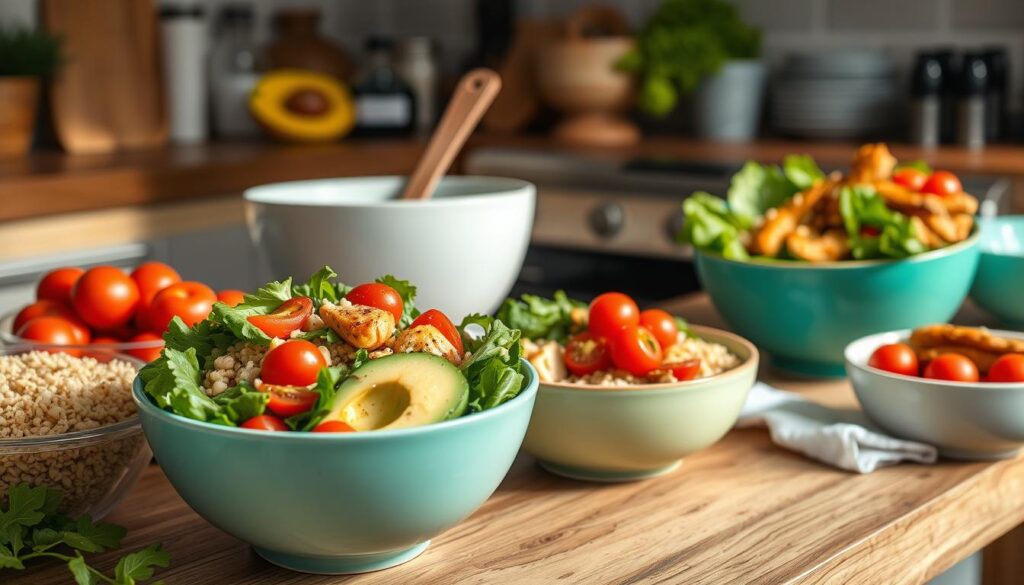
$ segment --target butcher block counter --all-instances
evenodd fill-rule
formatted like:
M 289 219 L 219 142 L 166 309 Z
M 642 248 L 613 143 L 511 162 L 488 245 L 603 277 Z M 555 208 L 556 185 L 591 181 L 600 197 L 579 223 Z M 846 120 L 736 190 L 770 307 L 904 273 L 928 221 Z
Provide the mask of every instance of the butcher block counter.
M 1006 533 L 1024 520 L 1024 458 L 986 463 L 943 462 L 931 466 L 904 464 L 862 476 L 830 468 L 774 446 L 762 428 L 731 431 L 721 442 L 686 459 L 678 471 L 647 481 L 605 485 L 568 480 L 543 472 L 529 456 L 521 455 L 493 497 L 466 521 L 438 537 L 421 557 L 393 569 L 355 576 L 322 576 L 293 573 L 264 562 L 246 545 L 205 522 L 180 499 L 155 464 L 107 520 L 127 526 L 126 550 L 161 541 L 172 556 L 171 568 L 157 574 L 169 584 L 209 585 L 304 584 L 632 583 L 922 583 Z M 857 408 L 848 381 L 804 381 L 783 379 L 766 370 L 761 378 L 831 406 Z M 1018 583 L 1020 557 L 1012 544 L 1015 532 L 985 553 L 986 584 Z M 706 296 L 695 294 L 665 307 L 699 323 L 721 325 Z M 68 582 L 66 566 L 38 566 L 3 581 L 11 585 L 48 585 Z M 96 566 L 110 569 L 118 553 L 98 556 Z

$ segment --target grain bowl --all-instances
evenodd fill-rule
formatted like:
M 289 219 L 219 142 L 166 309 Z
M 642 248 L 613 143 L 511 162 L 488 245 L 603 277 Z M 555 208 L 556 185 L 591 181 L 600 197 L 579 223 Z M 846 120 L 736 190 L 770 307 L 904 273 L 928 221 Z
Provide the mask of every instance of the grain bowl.
M 62 510 L 72 515 L 87 513 L 97 518 L 107 513 L 130 488 L 152 455 L 142 433 L 131 394 L 131 383 L 142 362 L 107 350 L 91 348 L 81 356 L 43 351 L 47 346 L 17 346 L 0 349 L 0 494 L 6 494 L 9 488 L 21 482 L 58 489 L 63 493 Z

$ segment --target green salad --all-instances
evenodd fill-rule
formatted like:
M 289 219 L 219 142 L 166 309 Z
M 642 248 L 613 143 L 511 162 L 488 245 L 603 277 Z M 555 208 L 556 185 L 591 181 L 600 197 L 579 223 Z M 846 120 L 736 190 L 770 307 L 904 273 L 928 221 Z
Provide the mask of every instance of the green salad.
M 978 200 L 962 191 L 958 178 L 944 171 L 933 171 L 921 162 L 899 165 L 883 143 L 862 146 L 847 177 L 837 172 L 827 176 L 809 156 L 795 155 L 786 156 L 781 165 L 764 165 L 749 160 L 732 178 L 725 199 L 705 192 L 692 193 L 683 203 L 684 225 L 677 238 L 692 245 L 699 250 L 716 253 L 733 260 L 746 260 L 752 257 L 817 262 L 882 258 L 904 258 L 962 241 L 971 234 Z
M 469 315 L 457 326 L 436 308 L 422 313 L 415 308 L 416 286 L 389 275 L 354 287 L 337 282 L 337 274 L 326 266 L 302 284 L 289 279 L 266 284 L 234 306 L 216 302 L 208 318 L 190 328 L 177 316 L 170 322 L 162 355 L 139 372 L 145 391 L 158 406 L 179 415 L 210 423 L 268 431 L 355 432 L 421 426 L 496 407 L 518 395 L 526 382 L 520 359 L 520 331 L 506 326 L 501 320 L 483 315 Z

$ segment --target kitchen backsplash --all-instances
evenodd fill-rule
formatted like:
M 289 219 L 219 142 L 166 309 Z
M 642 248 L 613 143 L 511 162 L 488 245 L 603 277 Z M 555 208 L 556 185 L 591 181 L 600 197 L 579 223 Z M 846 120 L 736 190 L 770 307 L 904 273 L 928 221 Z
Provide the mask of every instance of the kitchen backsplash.
M 791 51 L 863 46 L 886 47 L 906 70 L 917 48 L 940 46 L 964 47 L 1002 45 L 1008 49 L 1011 65 L 1011 108 L 1021 110 L 1024 90 L 1024 0 L 733 0 L 747 19 L 764 30 L 765 57 L 775 66 Z M 440 45 L 442 69 L 450 75 L 456 72 L 474 46 L 474 0 L 251 0 L 259 16 L 261 36 L 267 36 L 269 16 L 277 6 L 319 6 L 323 12 L 324 32 L 345 44 L 354 53 L 358 54 L 368 33 L 432 36 Z M 588 0 L 517 0 L 519 15 L 540 17 L 565 15 L 582 5 L 596 3 Z M 606 0 L 602 3 L 618 6 L 638 26 L 658 4 L 659 0 Z M 0 23 L 13 19 L 32 20 L 35 10 L 35 0 L 4 0 L 0 5 Z M 240 0 L 208 0 L 202 3 L 213 13 L 220 5 Z

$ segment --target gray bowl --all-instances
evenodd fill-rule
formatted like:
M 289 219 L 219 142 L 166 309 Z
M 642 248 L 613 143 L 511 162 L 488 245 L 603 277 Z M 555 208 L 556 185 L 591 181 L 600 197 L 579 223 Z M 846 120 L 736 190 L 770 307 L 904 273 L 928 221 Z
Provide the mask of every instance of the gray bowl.
M 910 336 L 910 329 L 865 336 L 849 344 L 845 351 L 846 368 L 859 401 L 866 415 L 877 425 L 895 436 L 935 445 L 942 456 L 955 459 L 988 460 L 1015 457 L 1024 444 L 1024 383 L 970 383 L 941 381 L 893 374 L 868 366 L 867 362 L 875 349 L 883 344 L 905 342 Z M 1024 339 L 1023 333 L 993 330 L 993 334 Z

